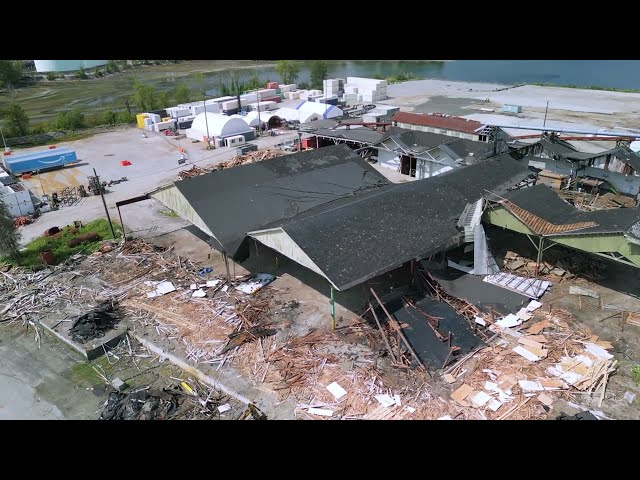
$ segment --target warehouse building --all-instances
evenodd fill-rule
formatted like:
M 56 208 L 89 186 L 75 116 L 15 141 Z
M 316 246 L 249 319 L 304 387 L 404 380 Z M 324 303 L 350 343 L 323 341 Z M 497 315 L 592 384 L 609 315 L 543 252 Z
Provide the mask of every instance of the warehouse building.
M 590 153 L 580 151 L 573 145 L 567 141 L 560 139 L 557 135 L 544 133 L 539 141 L 529 144 L 515 142 L 511 144 L 512 154 L 515 158 L 525 158 L 532 167 L 570 177 L 570 179 L 589 177 L 602 180 L 607 182 L 620 193 L 636 197 L 640 194 L 640 155 L 621 142 L 613 149 Z
M 214 113 L 204 112 L 197 115 L 193 121 L 191 128 L 186 131 L 187 137 L 192 139 L 206 142 L 207 135 L 217 146 L 224 146 L 224 138 L 239 136 L 244 136 L 244 140 L 247 141 L 254 139 L 254 129 L 250 127 L 244 120 L 235 116 L 230 116 Z
M 481 123 L 473 120 L 442 114 L 431 113 L 427 114 L 419 113 L 398 112 L 392 118 L 392 125 L 407 129 L 441 134 L 465 139 L 485 142 L 489 141 L 489 129 Z
M 463 244 L 465 232 L 457 225 L 471 204 L 475 204 L 489 192 L 503 194 L 528 176 L 530 172 L 508 155 L 502 155 L 427 181 L 392 184 L 345 145 L 337 145 L 226 169 L 180 181 L 149 194 L 209 235 L 211 246 L 240 261 L 248 257 L 254 247 L 251 238 L 325 278 L 333 289 L 344 291 L 408 263 Z M 225 208 L 210 208 L 214 204 Z
M 381 166 L 392 169 L 406 175 L 420 179 L 432 177 L 451 170 L 458 167 L 475 163 L 490 156 L 508 152 L 506 147 L 495 152 L 492 145 L 487 143 L 459 138 L 453 138 L 447 135 L 406 129 L 397 127 L 389 127 L 386 133 L 373 147 L 377 150 L 376 157 Z

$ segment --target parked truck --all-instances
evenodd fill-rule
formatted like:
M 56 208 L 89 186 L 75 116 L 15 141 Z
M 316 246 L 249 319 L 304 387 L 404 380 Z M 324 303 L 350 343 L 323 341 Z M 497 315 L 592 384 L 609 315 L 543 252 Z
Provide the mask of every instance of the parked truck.
M 64 148 L 52 148 L 47 150 L 17 155 L 12 153 L 8 155 L 5 153 L 2 159 L 5 170 L 9 173 L 16 175 L 30 172 L 35 173 L 56 168 L 60 168 L 78 161 L 77 156 L 75 151 Z

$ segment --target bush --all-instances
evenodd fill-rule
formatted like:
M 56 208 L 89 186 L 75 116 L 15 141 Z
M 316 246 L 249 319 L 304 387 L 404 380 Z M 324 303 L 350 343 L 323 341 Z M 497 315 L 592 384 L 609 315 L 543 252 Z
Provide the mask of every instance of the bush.
M 107 73 L 115 73 L 119 72 L 120 69 L 118 65 L 114 60 L 111 60 L 107 63 L 106 68 Z
M 117 116 L 116 112 L 112 111 L 106 111 L 104 114 L 103 119 L 104 117 L 104 123 L 108 125 L 113 126 L 117 124 Z
M 99 78 L 104 76 L 104 73 L 99 69 L 98 68 L 95 72 L 95 76 Z
M 33 127 L 32 126 L 31 133 L 32 135 L 36 135 L 46 133 L 46 129 L 45 128 L 46 124 L 39 124 Z
M 55 126 L 56 129 L 66 131 L 72 131 L 80 129 L 85 128 L 86 124 L 84 114 L 83 115 L 79 109 L 74 109 L 67 112 L 60 112 L 56 115 Z
M 135 116 L 132 114 L 130 114 L 126 111 L 120 111 L 122 112 L 118 112 L 116 116 L 118 125 L 119 124 L 129 124 L 135 122 Z
M 632 377 L 635 383 L 640 385 L 640 365 L 637 365 L 631 369 Z
M 46 79 L 49 81 L 53 81 L 56 80 L 57 76 L 54 72 L 48 72 L 46 75 Z
M 78 79 L 83 80 L 87 79 L 88 77 L 83 67 L 79 71 L 74 74 L 74 77 Z

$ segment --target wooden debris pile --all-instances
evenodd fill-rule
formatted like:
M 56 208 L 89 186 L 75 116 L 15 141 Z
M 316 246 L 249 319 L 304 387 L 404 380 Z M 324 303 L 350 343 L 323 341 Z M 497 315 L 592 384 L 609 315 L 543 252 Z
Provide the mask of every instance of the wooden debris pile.
M 544 255 L 545 261 L 541 262 L 537 277 L 547 279 L 554 283 L 558 283 L 564 279 L 570 279 L 577 275 L 592 278 L 600 278 L 602 271 L 606 268 L 606 264 L 601 260 L 589 255 L 567 249 L 561 246 L 557 246 L 553 249 L 549 249 Z M 535 276 L 536 260 L 518 254 L 512 251 L 507 251 L 504 257 L 504 268 L 520 275 L 531 276 Z
M 609 375 L 615 370 L 616 364 L 607 350 L 613 347 L 609 342 L 598 341 L 596 337 L 580 331 L 570 331 L 568 320 L 573 316 L 563 309 L 551 309 L 551 311 L 535 313 L 538 320 L 525 329 L 523 325 L 501 328 L 494 326 L 499 338 L 473 356 L 473 362 L 466 363 L 469 358 L 465 358 L 444 372 L 443 380 L 453 386 L 451 397 L 454 403 L 462 407 L 478 410 L 484 419 L 524 419 L 544 417 L 559 395 L 565 397 L 576 391 L 585 391 L 597 395 L 601 405 Z
M 179 179 L 182 180 L 206 174 L 215 171 L 234 167 L 248 163 L 252 163 L 274 158 L 287 154 L 287 152 L 274 149 L 266 149 L 250 152 L 244 155 L 235 156 L 229 160 L 218 164 L 206 167 L 199 167 L 195 165 L 189 169 L 180 171 L 178 174 Z

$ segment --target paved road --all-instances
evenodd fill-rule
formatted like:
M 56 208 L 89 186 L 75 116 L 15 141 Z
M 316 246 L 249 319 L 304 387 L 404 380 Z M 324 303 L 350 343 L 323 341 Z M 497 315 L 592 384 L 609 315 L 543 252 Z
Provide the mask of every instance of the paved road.
M 69 379 L 69 371 L 81 359 L 65 346 L 42 335 L 40 348 L 34 338 L 34 330 L 17 325 L 0 325 L 0 420 L 17 419 L 23 420 L 68 419 L 95 419 L 102 400 L 86 389 L 77 385 Z

